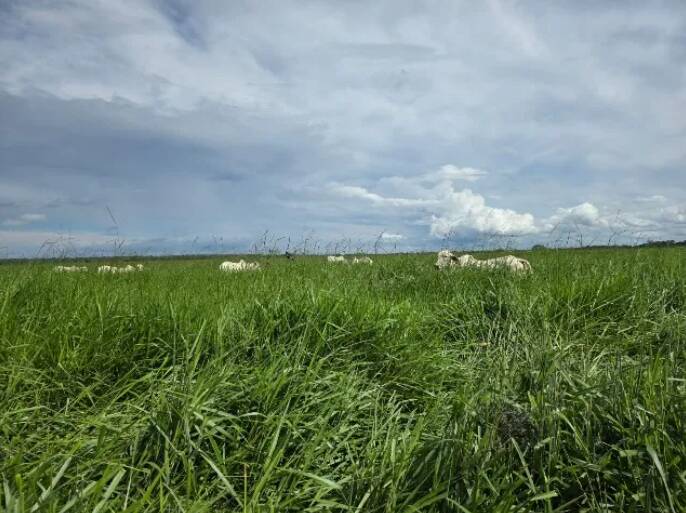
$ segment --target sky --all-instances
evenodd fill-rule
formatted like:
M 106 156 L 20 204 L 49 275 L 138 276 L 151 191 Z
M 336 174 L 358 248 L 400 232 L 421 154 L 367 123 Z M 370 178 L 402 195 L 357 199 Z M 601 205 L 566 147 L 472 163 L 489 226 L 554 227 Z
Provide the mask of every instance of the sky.
M 405 251 L 497 245 L 634 243 L 652 239 L 686 239 L 686 2 L 675 2 L 375 1 L 367 1 L 73 0 L 0 0 L 0 257 L 72 254 L 220 252 L 275 248 L 327 252 L 368 249 Z

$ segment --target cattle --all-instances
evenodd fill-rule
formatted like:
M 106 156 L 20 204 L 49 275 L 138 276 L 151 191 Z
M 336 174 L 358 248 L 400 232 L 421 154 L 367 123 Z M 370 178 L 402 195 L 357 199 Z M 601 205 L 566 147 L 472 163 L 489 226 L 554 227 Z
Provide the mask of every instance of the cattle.
M 102 265 L 97 268 L 97 272 L 102 274 L 103 273 L 117 274 L 122 273 L 128 273 L 143 270 L 143 264 L 138 264 L 135 266 L 128 264 L 127 266 L 121 267 L 106 265 Z
M 352 261 L 353 264 L 366 264 L 368 265 L 373 263 L 372 259 L 370 257 L 366 256 L 361 256 L 363 257 L 354 257 Z
M 530 264 L 527 260 L 510 255 L 483 260 L 478 260 L 473 256 L 468 254 L 457 257 L 447 250 L 443 250 L 438 253 L 438 258 L 435 267 L 438 269 L 443 269 L 449 267 L 466 267 L 488 269 L 497 269 L 502 268 L 517 272 L 531 272 L 532 268 Z
M 505 268 L 517 272 L 531 272 L 532 268 L 530 264 L 527 260 L 510 255 L 500 257 L 479 261 L 479 266 L 489 268 Z
M 486 264 L 487 261 L 480 261 L 478 260 L 470 254 L 466 254 L 456 258 L 454 266 L 463 267 L 480 267 Z
M 447 250 L 442 250 L 438 252 L 438 257 L 435 266 L 438 270 L 443 269 L 456 265 L 457 257 Z
M 54 271 L 57 272 L 84 272 L 88 271 L 88 267 L 84 266 L 65 266 L 59 265 L 54 267 Z
M 243 271 L 260 270 L 260 264 L 256 262 L 247 262 L 242 259 L 238 262 L 226 261 L 220 264 L 219 269 L 225 272 L 236 272 Z
M 336 256 L 331 255 L 327 256 L 327 262 L 330 263 L 342 263 L 346 264 L 349 263 L 344 256 L 340 255 Z
M 285 258 L 289 260 L 294 260 L 296 256 L 294 253 L 290 253 L 287 249 L 284 254 Z

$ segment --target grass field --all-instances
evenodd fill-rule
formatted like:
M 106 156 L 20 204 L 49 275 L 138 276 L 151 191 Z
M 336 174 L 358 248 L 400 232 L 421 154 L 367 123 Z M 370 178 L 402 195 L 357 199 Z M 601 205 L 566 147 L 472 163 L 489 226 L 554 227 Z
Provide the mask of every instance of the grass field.
M 487 512 L 542 511 L 682 512 L 686 510 L 686 250 L 644 250 L 542 251 L 523 254 L 535 268 L 530 277 L 475 270 L 435 271 L 431 255 L 377 257 L 373 266 L 328 266 L 321 258 L 271 259 L 260 273 L 221 274 L 215 260 L 148 261 L 144 272 L 125 275 L 56 274 L 50 264 L 0 264 L 0 509 L 7 511 L 212 511 Z

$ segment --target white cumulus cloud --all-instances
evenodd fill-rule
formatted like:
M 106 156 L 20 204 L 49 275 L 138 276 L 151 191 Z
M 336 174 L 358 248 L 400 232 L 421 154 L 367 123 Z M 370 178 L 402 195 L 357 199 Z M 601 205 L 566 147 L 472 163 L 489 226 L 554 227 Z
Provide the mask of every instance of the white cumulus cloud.
M 453 233 L 465 233 L 476 232 L 482 234 L 505 235 L 523 235 L 536 233 L 538 229 L 533 215 L 529 213 L 519 213 L 510 209 L 497 208 L 486 205 L 485 198 L 469 189 L 462 190 L 452 190 L 443 197 L 439 213 L 432 215 L 430 229 L 432 235 L 440 237 Z
M 594 205 L 588 202 L 583 203 L 569 208 L 558 208 L 555 214 L 549 219 L 547 224 L 553 225 L 566 224 L 572 224 L 590 227 L 603 226 L 607 226 L 607 220 L 601 214 L 599 209 Z
M 661 221 L 666 223 L 677 224 L 686 224 L 686 207 L 680 206 L 672 206 L 660 210 L 657 216 L 656 215 L 656 220 Z
M 330 191 L 341 197 L 363 200 L 376 207 L 415 209 L 418 222 L 428 226 L 430 235 L 437 237 L 443 237 L 449 234 L 475 234 L 516 235 L 534 234 L 538 231 L 533 214 L 527 213 L 520 213 L 510 209 L 488 206 L 483 196 L 468 189 L 457 189 L 454 182 L 461 180 L 474 181 L 487 173 L 473 168 L 462 168 L 452 165 L 445 165 L 436 170 L 410 178 L 392 177 L 382 180 L 393 184 L 396 189 L 404 190 L 409 197 L 386 196 L 369 190 L 363 187 L 335 184 L 330 185 Z

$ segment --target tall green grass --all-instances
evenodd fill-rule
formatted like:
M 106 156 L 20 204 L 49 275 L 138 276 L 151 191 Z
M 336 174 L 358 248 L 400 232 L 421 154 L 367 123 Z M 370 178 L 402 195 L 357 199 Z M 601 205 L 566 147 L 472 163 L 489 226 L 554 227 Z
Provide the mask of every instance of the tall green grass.
M 528 254 L 535 271 L 530 277 L 478 270 L 434 271 L 432 256 L 378 256 L 373 266 L 333 266 L 314 256 L 293 261 L 270 258 L 260 273 L 222 274 L 214 261 L 149 261 L 145 272 L 125 275 L 55 274 L 47 264 L 0 265 L 0 509 L 9 512 L 32 511 L 345 512 L 561 512 L 565 511 L 680 512 L 686 508 L 686 253 L 680 250 L 610 250 L 606 251 L 545 251 Z

